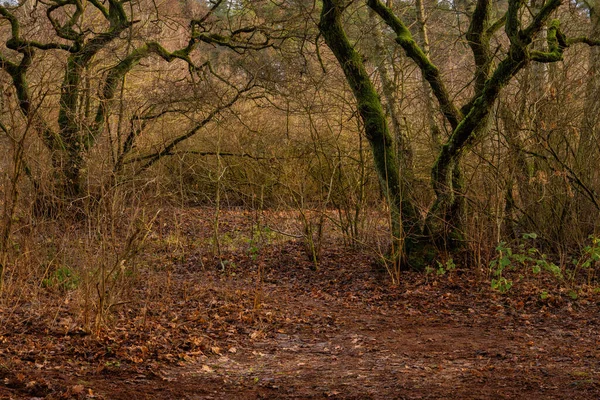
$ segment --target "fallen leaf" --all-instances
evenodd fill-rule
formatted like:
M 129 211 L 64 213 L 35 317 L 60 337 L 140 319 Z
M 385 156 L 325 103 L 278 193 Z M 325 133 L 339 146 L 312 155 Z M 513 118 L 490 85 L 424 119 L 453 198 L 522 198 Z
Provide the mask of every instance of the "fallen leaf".
M 85 390 L 84 386 L 82 385 L 74 385 L 76 386 L 72 386 L 71 391 L 74 394 L 83 394 Z

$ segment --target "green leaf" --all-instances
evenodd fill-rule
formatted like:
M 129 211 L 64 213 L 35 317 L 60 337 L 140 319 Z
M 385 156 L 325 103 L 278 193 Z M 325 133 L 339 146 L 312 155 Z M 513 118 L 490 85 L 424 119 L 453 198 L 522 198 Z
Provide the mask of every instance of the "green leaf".
M 568 295 L 571 299 L 576 300 L 578 297 L 578 295 L 576 291 L 572 290 L 571 289 L 568 293 Z

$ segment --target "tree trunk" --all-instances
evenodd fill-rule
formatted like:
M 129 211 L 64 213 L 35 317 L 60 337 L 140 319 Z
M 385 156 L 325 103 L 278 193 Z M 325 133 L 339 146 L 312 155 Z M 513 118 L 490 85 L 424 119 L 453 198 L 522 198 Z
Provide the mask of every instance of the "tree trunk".
M 389 60 L 386 50 L 382 31 L 375 18 L 374 12 L 371 9 L 370 14 L 371 19 L 374 23 L 373 30 L 373 38 L 375 42 L 375 56 L 377 71 L 381 80 L 382 91 L 393 132 L 398 154 L 398 160 L 401 176 L 412 181 L 413 159 L 413 151 L 406 133 L 402 128 L 400 120 L 401 118 L 396 106 L 397 102 L 395 98 L 395 86 L 393 81 L 390 77 L 390 73 L 388 69 L 388 63 L 392 64 L 394 60 Z
M 358 111 L 364 124 L 365 134 L 370 144 L 374 158 L 375 166 L 390 209 L 393 241 L 391 255 L 395 263 L 399 266 L 408 264 L 408 257 L 417 242 L 415 236 L 418 229 L 416 210 L 410 199 L 408 186 L 404 185 L 400 175 L 392 138 L 388 126 L 385 114 L 378 94 L 364 66 L 361 55 L 354 49 L 346 35 L 341 23 L 342 5 L 339 0 L 324 0 L 319 26 L 320 32 L 342 68 L 348 83 L 358 104 Z

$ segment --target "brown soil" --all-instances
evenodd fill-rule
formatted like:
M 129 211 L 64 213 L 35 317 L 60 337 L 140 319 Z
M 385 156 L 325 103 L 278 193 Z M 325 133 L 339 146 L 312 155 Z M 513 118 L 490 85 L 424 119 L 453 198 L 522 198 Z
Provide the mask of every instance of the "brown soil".
M 255 399 L 600 399 L 599 296 L 591 292 L 572 301 L 558 289 L 542 300 L 538 288 L 546 284 L 539 278 L 523 278 L 507 296 L 492 291 L 485 279 L 466 267 L 439 277 L 407 272 L 400 286 L 391 285 L 386 273 L 373 267 L 372 260 L 362 252 L 327 245 L 318 271 L 312 271 L 301 242 L 286 240 L 263 245 L 259 251 L 227 251 L 224 271 L 215 259 L 203 256 L 205 250 L 189 251 L 161 270 L 141 273 L 130 302 L 120 306 L 106 328 L 92 335 L 84 332 L 66 307 L 54 309 L 27 301 L 0 309 L 0 399 L 9 399 Z M 244 223 L 230 215 L 232 225 Z

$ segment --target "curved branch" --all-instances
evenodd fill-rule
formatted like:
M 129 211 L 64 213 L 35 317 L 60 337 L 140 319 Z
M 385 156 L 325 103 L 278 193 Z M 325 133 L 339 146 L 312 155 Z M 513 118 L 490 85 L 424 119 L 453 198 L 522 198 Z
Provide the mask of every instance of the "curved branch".
M 490 38 L 487 34 L 492 3 L 491 0 L 478 0 L 474 11 L 471 20 L 466 36 L 474 57 L 475 65 L 475 94 L 480 94 L 491 72 L 492 64 L 492 53 L 490 49 Z
M 167 62 L 172 62 L 173 60 L 180 59 L 186 62 L 193 67 L 193 63 L 189 57 L 189 53 L 193 50 L 193 46 L 189 46 L 183 49 L 172 52 L 170 52 L 156 42 L 149 42 L 134 50 L 120 62 L 109 70 L 103 89 L 100 95 L 100 102 L 97 109 L 93 125 L 89 131 L 85 144 L 86 149 L 89 149 L 94 143 L 103 130 L 110 106 L 110 102 L 114 97 L 119 83 L 125 75 L 143 59 L 153 54 L 157 55 Z
M 568 38 L 567 41 L 568 46 L 576 44 L 586 44 L 589 46 L 600 46 L 600 40 L 596 39 L 592 39 L 586 36 L 582 36 L 578 37 Z
M 520 32 L 520 36 L 525 40 L 527 44 L 531 42 L 534 36 L 543 28 L 551 13 L 553 12 L 561 5 L 562 1 L 560 0 L 549 0 L 540 10 L 534 17 L 532 21 L 528 27 L 524 30 Z
M 260 42 L 241 41 L 234 39 L 233 34 L 230 36 L 226 36 L 214 33 L 201 33 L 193 36 L 193 40 L 209 44 L 213 44 L 228 48 L 238 53 L 240 53 L 246 50 L 261 50 L 273 46 L 268 36 L 266 36 L 264 41 Z
M 434 65 L 421 48 L 417 44 L 409 30 L 401 20 L 386 6 L 378 0 L 367 0 L 368 6 L 379 15 L 382 19 L 396 34 L 396 42 L 403 48 L 407 55 L 418 65 L 429 84 L 440 105 L 442 112 L 454 130 L 457 127 L 463 116 L 460 110 L 455 106 L 447 89 L 441 77 L 439 69 Z
M 501 28 L 505 25 L 507 18 L 507 13 L 504 13 L 501 17 L 489 26 L 486 31 L 486 35 L 490 37 Z
M 80 0 L 54 0 L 52 5 L 46 11 L 46 15 L 57 35 L 58 36 L 66 40 L 75 41 L 82 40 L 82 33 L 74 31 L 73 27 L 78 21 L 83 13 L 83 7 Z M 76 7 L 75 11 L 68 20 L 62 25 L 51 15 L 56 11 L 68 5 L 73 5 Z

